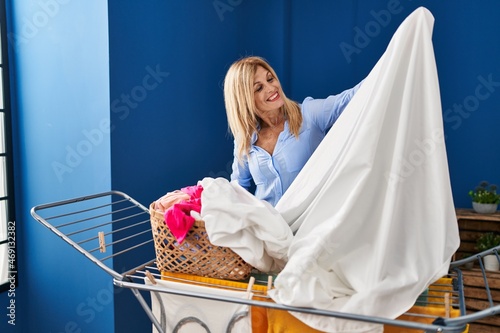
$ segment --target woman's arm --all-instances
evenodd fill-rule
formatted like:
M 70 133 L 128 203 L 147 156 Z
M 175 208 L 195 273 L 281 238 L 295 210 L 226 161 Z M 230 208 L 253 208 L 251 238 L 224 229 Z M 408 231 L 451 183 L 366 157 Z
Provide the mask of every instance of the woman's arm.
M 332 95 L 324 99 L 315 99 L 308 97 L 305 99 L 302 105 L 303 114 L 308 117 L 308 118 L 325 132 L 333 125 L 360 87 L 363 81 L 362 80 L 359 84 L 336 95 Z
M 233 155 L 234 157 L 232 167 L 232 173 L 229 180 L 233 181 L 236 180 L 243 187 L 248 190 L 250 189 L 252 182 L 252 176 L 249 169 L 247 157 L 242 157 L 242 162 L 237 158 L 238 154 L 236 142 L 234 144 L 234 150 Z

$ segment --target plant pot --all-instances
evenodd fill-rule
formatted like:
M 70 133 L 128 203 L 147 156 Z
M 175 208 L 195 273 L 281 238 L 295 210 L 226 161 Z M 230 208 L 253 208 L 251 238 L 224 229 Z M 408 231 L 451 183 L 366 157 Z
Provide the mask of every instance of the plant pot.
M 500 265 L 496 255 L 492 254 L 493 255 L 488 255 L 483 257 L 484 266 L 486 270 L 491 271 L 498 271 Z
M 486 204 L 482 203 L 472 202 L 473 209 L 478 213 L 485 214 L 491 214 L 496 212 L 498 205 L 496 204 Z

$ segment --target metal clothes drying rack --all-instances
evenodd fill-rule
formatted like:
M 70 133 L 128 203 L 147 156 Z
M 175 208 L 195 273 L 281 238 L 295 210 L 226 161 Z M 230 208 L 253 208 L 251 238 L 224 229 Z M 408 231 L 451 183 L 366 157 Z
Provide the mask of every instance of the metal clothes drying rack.
M 207 293 L 197 293 L 161 287 L 154 284 L 155 278 L 161 279 L 162 275 L 155 266 L 155 254 L 148 208 L 124 193 L 117 191 L 111 191 L 35 206 L 30 210 L 33 218 L 49 229 L 111 276 L 115 286 L 130 289 L 157 330 L 163 333 L 162 327 L 142 293 L 158 292 L 217 301 L 235 303 L 281 310 L 305 313 L 404 328 L 422 330 L 426 332 L 463 332 L 469 323 L 500 313 L 500 305 L 495 305 L 492 298 L 487 275 L 481 258 L 488 254 L 495 254 L 500 262 L 499 250 L 500 246 L 459 261 L 452 261 L 448 275 L 453 283 L 449 286 L 444 286 L 440 302 L 443 306 L 447 305 L 460 310 L 460 316 L 454 318 L 434 317 L 430 324 L 398 319 L 390 319 L 372 316 L 364 316 L 347 313 L 327 311 L 319 309 L 294 307 L 259 300 L 225 297 Z M 461 267 L 470 262 L 477 262 L 481 270 L 489 305 L 486 309 L 466 315 L 463 278 Z M 144 261 L 145 253 L 153 258 Z M 149 279 L 154 283 L 146 284 L 144 279 Z M 410 316 L 419 316 L 416 314 L 406 313 Z M 427 301 L 417 300 L 421 304 Z M 437 298 L 432 297 L 434 303 Z M 116 267 L 123 268 L 118 271 Z

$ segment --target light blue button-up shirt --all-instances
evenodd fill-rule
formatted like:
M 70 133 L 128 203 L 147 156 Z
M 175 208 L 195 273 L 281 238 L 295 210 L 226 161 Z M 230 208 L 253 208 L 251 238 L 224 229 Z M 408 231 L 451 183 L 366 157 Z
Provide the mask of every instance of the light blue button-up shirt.
M 242 164 L 237 160 L 237 149 L 235 145 L 231 180 L 237 180 L 242 187 L 250 189 L 252 185 L 252 179 L 255 184 L 255 197 L 264 200 L 275 206 L 284 193 L 291 184 L 326 134 L 345 108 L 362 83 L 337 95 L 330 96 L 325 99 L 314 99 L 308 96 L 300 106 L 303 117 L 303 122 L 297 139 L 289 130 L 288 121 L 284 123 L 284 129 L 279 136 L 272 155 L 262 148 L 255 145 L 258 133 L 254 133 L 248 157 L 244 157 Z

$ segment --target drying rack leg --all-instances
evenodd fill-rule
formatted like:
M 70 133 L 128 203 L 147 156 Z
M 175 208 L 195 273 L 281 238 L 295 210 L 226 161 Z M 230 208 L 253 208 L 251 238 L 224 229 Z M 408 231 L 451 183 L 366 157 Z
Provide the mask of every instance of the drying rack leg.
M 145 311 L 147 315 L 152 322 L 155 327 L 158 331 L 160 333 L 165 333 L 161 325 L 156 318 L 149 307 L 149 306 L 140 293 L 138 289 L 131 288 L 132 291 L 134 295 L 137 299 Z

